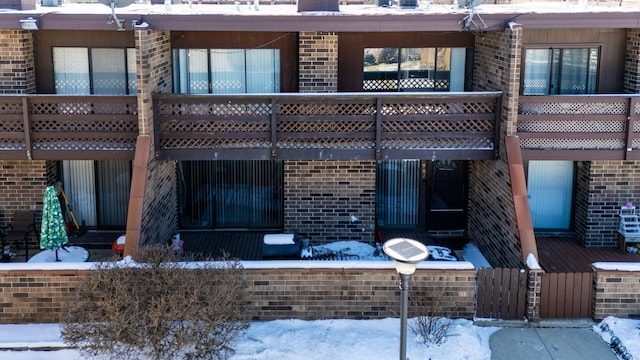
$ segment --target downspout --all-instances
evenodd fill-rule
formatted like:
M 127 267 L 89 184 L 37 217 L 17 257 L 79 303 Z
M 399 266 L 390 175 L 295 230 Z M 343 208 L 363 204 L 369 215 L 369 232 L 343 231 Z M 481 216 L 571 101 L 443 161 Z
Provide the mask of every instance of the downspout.
M 526 264 L 527 256 L 530 254 L 534 255 L 536 260 L 539 259 L 537 250 L 537 246 L 533 228 L 527 192 L 525 175 L 520 144 L 519 137 L 515 135 L 507 135 L 505 138 L 506 152 L 509 170 L 509 174 L 517 228 L 521 247 L 521 252 L 522 262 Z
M 133 256 L 138 248 L 140 243 L 142 227 L 142 220 L 143 216 L 148 164 L 150 151 L 151 138 L 147 135 L 139 135 L 137 138 L 133 167 L 127 218 L 125 246 L 123 256 Z

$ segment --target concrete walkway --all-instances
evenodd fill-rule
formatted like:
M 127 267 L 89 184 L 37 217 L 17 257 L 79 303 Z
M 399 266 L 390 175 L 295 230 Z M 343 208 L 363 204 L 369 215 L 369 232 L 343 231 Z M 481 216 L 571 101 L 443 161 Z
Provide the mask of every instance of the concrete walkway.
M 491 360 L 614 360 L 619 360 L 605 341 L 590 328 L 584 327 L 511 327 L 498 330 L 490 337 L 490 345 L 492 353 Z

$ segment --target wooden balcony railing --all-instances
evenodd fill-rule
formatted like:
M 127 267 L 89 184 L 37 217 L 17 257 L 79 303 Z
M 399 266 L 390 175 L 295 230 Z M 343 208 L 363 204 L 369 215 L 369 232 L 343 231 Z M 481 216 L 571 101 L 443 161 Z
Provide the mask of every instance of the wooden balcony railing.
M 569 160 L 640 160 L 640 148 L 640 95 L 581 95 L 577 96 L 520 96 L 517 124 L 517 134 L 520 139 L 524 159 Z
M 0 100 L 0 159 L 23 160 L 29 159 L 40 160 L 90 160 L 113 159 L 133 159 L 138 128 L 137 101 L 136 96 L 60 95 L 1 95 Z
M 501 96 L 499 92 L 468 93 L 340 93 L 236 95 L 191 95 L 159 94 L 154 97 L 154 111 L 156 138 L 156 154 L 159 159 L 170 160 L 229 159 L 337 160 L 360 159 L 493 159 L 497 153 L 498 124 Z

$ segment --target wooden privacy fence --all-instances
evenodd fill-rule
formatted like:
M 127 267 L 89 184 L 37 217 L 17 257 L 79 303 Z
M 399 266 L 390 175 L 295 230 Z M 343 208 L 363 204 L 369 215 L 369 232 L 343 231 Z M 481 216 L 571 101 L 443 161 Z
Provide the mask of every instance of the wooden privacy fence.
M 521 269 L 489 268 L 482 268 L 478 270 L 476 302 L 476 318 L 481 318 L 507 320 L 522 320 L 525 318 L 527 289 L 527 274 L 525 270 Z
M 583 273 L 546 273 L 542 275 L 540 311 L 540 317 L 548 319 L 559 318 L 592 318 L 592 304 L 593 274 L 589 272 Z

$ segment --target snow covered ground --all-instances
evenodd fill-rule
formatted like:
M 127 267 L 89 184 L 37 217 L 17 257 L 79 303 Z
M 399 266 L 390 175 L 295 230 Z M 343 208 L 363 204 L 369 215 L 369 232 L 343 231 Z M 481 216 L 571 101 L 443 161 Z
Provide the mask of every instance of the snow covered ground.
M 399 319 L 395 318 L 374 320 L 319 320 L 315 321 L 285 320 L 252 323 L 250 327 L 238 340 L 234 346 L 236 353 L 230 360 L 352 360 L 356 359 L 379 360 L 394 359 L 398 357 L 399 343 Z M 444 343 L 437 346 L 428 346 L 421 344 L 418 337 L 408 330 L 407 355 L 409 359 L 454 360 L 491 360 L 489 337 L 500 327 L 480 327 L 467 320 L 458 319 L 454 321 Z M 64 346 L 59 334 L 58 324 L 28 324 L 26 325 L 0 325 L 0 348 L 47 346 L 53 347 Z M 609 343 L 613 336 L 617 337 L 635 359 L 640 359 L 640 320 L 634 320 L 609 317 L 593 327 L 593 331 L 601 336 L 604 342 Z M 0 358 L 16 360 L 75 360 L 84 359 L 73 348 L 49 351 L 34 350 L 24 351 L 0 351 Z M 409 324 L 416 320 L 409 318 Z

